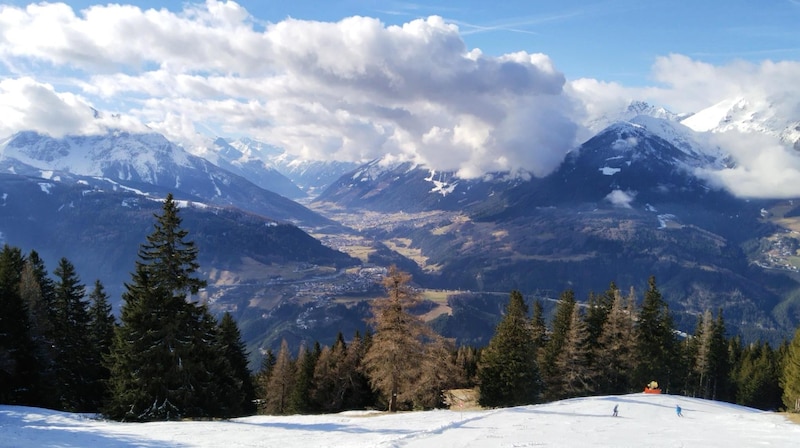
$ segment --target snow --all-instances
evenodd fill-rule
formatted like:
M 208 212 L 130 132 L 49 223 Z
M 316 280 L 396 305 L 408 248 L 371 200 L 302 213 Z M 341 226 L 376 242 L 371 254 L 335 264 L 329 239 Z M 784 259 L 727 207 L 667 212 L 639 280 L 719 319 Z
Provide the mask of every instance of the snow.
M 608 176 L 616 174 L 616 173 L 621 171 L 621 168 L 603 167 L 599 169 L 602 173 L 603 174 Z
M 389 414 L 369 412 L 360 412 L 307 416 L 257 416 L 221 421 L 130 423 L 111 422 L 93 418 L 89 415 L 62 413 L 35 408 L 0 406 L 0 445 L 18 448 L 103 446 L 109 448 L 152 447 L 224 447 L 229 448 L 260 447 L 303 448 L 314 447 L 528 447 L 682 447 L 740 447 L 751 446 L 794 447 L 800 437 L 800 425 L 793 424 L 779 414 L 724 403 L 670 395 L 640 394 L 572 399 L 547 404 L 492 410 L 467 411 L 451 410 Z M 611 417 L 613 406 L 619 404 L 619 417 Z M 684 418 L 677 417 L 675 405 L 682 406 Z

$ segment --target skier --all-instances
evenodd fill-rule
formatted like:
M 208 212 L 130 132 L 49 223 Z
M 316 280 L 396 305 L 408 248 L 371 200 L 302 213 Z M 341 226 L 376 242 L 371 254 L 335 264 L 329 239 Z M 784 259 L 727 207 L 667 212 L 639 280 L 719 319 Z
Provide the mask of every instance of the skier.
M 683 417 L 682 412 L 682 410 L 680 406 L 678 405 L 676 405 L 676 413 L 678 417 Z
M 618 404 L 615 404 L 615 405 L 613 409 L 613 416 L 616 417 L 618 416 Z

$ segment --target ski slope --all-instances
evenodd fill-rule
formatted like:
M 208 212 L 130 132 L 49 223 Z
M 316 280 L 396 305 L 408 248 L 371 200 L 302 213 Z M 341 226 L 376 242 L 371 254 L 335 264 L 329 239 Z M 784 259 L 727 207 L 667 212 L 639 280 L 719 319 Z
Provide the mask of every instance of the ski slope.
M 800 442 L 800 425 L 792 423 L 779 414 L 724 403 L 670 395 L 629 394 L 631 395 L 583 398 L 538 405 L 491 410 L 472 411 L 446 410 L 390 414 L 374 412 L 355 412 L 309 416 L 255 416 L 224 421 L 196 422 L 119 423 L 102 420 L 90 415 L 64 413 L 26 407 L 0 406 L 0 446 L 21 448 L 44 447 L 104 447 L 108 448 L 201 447 L 243 448 L 248 447 L 312 448 L 319 447 L 579 447 L 797 447 Z M 619 404 L 619 417 L 611 417 L 614 404 Z M 675 405 L 682 406 L 684 417 L 677 417 Z

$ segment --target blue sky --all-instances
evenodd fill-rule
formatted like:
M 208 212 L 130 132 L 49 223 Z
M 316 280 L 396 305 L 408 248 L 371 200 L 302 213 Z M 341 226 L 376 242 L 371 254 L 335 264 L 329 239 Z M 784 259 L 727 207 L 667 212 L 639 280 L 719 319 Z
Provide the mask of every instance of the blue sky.
M 499 1 L 441 1 L 422 3 L 370 0 L 307 1 L 240 0 L 240 4 L 259 20 L 275 23 L 290 17 L 298 19 L 335 22 L 354 15 L 378 18 L 388 25 L 405 23 L 414 19 L 437 15 L 458 26 L 468 48 L 479 48 L 488 54 L 497 55 L 519 51 L 540 52 L 550 56 L 558 69 L 571 79 L 586 77 L 638 86 L 652 84 L 651 67 L 657 57 L 677 53 L 717 65 L 739 60 L 800 60 L 800 0 L 694 0 L 651 1 L 631 0 L 584 1 L 567 0 Z M 185 1 L 120 1 L 141 7 L 181 11 Z M 100 2 L 80 0 L 66 2 L 77 11 Z M 6 4 L 25 5 L 30 2 L 14 0 Z
M 784 126 L 800 118 L 800 99 L 800 0 L 658 1 L 443 1 L 429 4 L 370 0 L 321 1 L 203 0 L 187 2 L 130 1 L 122 4 L 96 3 L 86 0 L 52 3 L 0 0 L 0 140 L 24 129 L 55 135 L 101 133 L 111 128 L 159 132 L 190 149 L 203 152 L 212 136 L 251 137 L 305 158 L 366 161 L 387 155 L 473 178 L 488 172 L 523 169 L 539 176 L 552 171 L 564 156 L 635 99 L 681 113 L 695 113 L 723 102 L 744 98 L 761 105 L 781 100 Z

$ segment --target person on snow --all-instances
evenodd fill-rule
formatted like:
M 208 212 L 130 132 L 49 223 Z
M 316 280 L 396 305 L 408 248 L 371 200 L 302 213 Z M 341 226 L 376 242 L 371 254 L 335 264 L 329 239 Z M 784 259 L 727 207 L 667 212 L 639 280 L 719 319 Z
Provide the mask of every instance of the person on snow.
M 682 410 L 680 406 L 678 405 L 676 405 L 676 413 L 678 417 L 683 417 L 682 412 Z
M 612 416 L 617 417 L 618 415 L 618 404 L 615 404 L 614 409 L 613 407 L 613 412 Z

